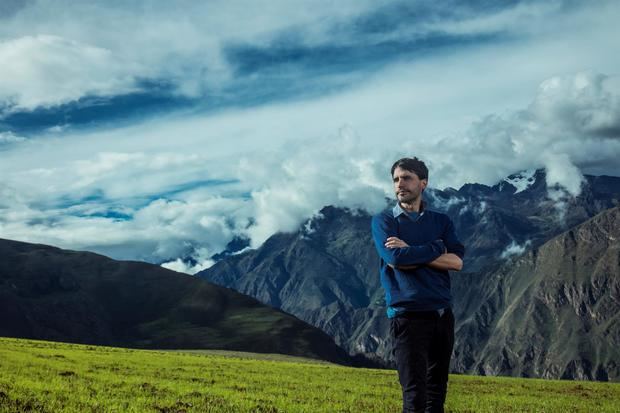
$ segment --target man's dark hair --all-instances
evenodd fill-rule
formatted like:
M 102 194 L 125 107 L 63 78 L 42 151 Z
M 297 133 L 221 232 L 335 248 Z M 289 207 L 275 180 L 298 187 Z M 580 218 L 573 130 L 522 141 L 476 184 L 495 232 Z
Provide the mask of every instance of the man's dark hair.
M 420 180 L 428 179 L 428 169 L 424 162 L 420 160 L 416 157 L 412 158 L 402 158 L 396 161 L 393 165 L 391 169 L 391 176 L 393 177 L 394 172 L 397 167 L 400 167 L 401 169 L 413 172 L 417 175 Z

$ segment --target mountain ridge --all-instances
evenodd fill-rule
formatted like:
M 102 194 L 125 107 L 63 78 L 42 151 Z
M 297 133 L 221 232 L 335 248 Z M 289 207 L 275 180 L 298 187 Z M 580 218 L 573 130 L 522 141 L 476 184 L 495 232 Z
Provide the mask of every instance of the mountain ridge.
M 279 310 L 265 306 L 255 299 L 186 274 L 178 273 L 151 264 L 132 261 L 116 261 L 98 254 L 66 250 L 44 245 L 0 239 L 0 252 L 3 258 L 0 265 L 0 335 L 5 336 L 140 348 L 187 349 L 213 348 L 257 352 L 272 352 L 318 358 L 343 364 L 356 363 L 324 333 Z

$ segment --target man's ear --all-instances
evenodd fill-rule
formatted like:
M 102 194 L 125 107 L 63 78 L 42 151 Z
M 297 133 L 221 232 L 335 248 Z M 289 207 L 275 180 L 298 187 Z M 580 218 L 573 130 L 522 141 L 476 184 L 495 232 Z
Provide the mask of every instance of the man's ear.
M 428 181 L 427 179 L 423 179 L 422 181 L 421 179 L 421 185 L 423 190 L 426 189 L 427 185 L 428 185 Z

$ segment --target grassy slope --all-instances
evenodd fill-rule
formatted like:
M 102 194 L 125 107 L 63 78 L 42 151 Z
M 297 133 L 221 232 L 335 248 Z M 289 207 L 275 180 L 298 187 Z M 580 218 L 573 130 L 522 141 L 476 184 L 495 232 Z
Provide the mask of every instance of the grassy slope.
M 136 350 L 0 338 L 0 413 L 25 411 L 44 412 L 310 412 L 392 412 L 400 410 L 400 391 L 394 371 L 350 368 L 324 363 L 313 363 L 288 357 L 280 361 L 276 355 L 253 360 L 249 354 Z M 451 376 L 447 412 L 618 412 L 620 407 L 620 384 L 461 376 Z
M 353 364 L 351 358 L 325 333 L 281 311 L 264 305 L 252 298 L 186 274 L 181 274 L 147 263 L 114 260 L 94 253 L 65 250 L 50 246 L 0 239 L 0 336 L 137 348 L 166 349 L 222 349 L 253 352 L 274 352 L 332 361 L 347 365 Z

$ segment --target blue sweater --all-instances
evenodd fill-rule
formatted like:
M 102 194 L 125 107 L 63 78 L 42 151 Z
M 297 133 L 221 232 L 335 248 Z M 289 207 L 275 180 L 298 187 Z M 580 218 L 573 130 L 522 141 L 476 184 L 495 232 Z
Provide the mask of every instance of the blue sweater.
M 451 307 L 450 278 L 448 271 L 441 271 L 422 265 L 437 258 L 445 252 L 454 253 L 462 259 L 464 255 L 464 246 L 457 238 L 453 223 L 447 215 L 429 210 L 425 210 L 419 214 L 404 212 L 397 203 L 393 210 L 387 210 L 374 216 L 371 223 L 372 235 L 376 248 L 381 259 L 381 283 L 385 291 L 388 317 L 392 318 L 399 313 L 407 311 L 431 311 Z M 410 246 L 409 247 L 389 249 L 384 246 L 387 238 L 393 236 L 398 237 Z M 417 268 L 412 270 L 400 270 L 391 266 L 421 265 Z

